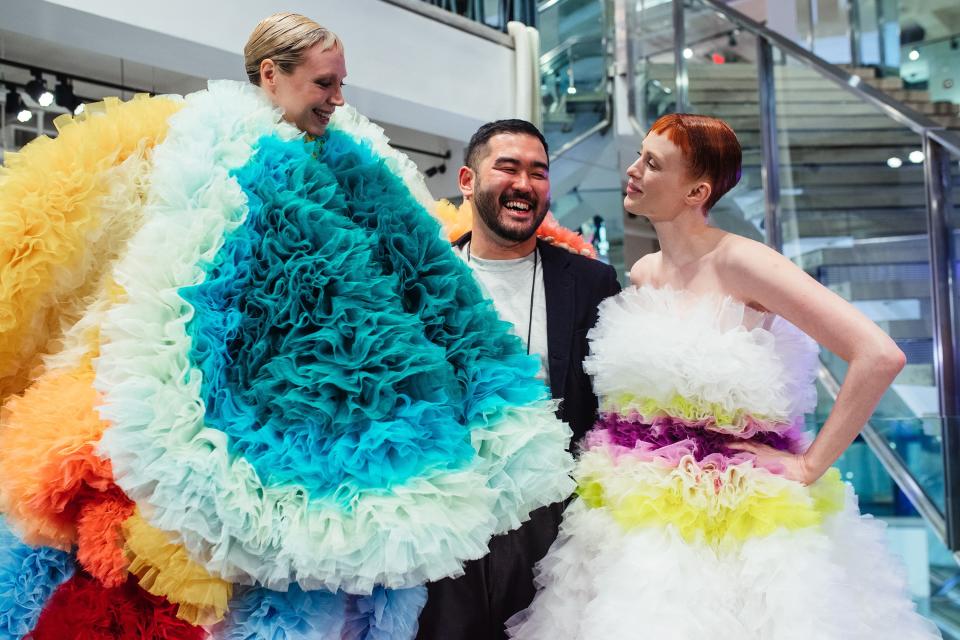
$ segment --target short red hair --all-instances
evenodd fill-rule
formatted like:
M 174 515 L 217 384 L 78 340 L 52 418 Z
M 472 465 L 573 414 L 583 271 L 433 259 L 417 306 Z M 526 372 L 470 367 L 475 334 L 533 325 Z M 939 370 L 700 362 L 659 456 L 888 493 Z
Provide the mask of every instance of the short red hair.
M 736 135 L 729 125 L 722 120 L 707 116 L 688 114 L 669 114 L 661 117 L 653 124 L 648 133 L 663 135 L 680 148 L 694 179 L 706 178 L 712 186 L 712 192 L 704 208 L 709 211 L 717 201 L 737 184 L 741 176 L 742 150 Z

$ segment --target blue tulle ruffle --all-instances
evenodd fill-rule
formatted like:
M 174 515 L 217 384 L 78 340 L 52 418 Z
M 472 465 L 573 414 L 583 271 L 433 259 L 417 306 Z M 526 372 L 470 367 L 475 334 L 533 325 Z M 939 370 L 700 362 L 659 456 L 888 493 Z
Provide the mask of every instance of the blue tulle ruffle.
M 311 145 L 265 137 L 253 159 L 236 176 L 249 200 L 249 214 L 243 226 L 230 235 L 217 256 L 205 282 L 180 293 L 196 310 L 188 329 L 193 340 L 192 357 L 203 373 L 207 425 L 228 432 L 233 452 L 246 457 L 269 484 L 302 484 L 314 499 L 334 493 L 346 505 L 359 489 L 390 487 L 428 469 L 457 469 L 472 458 L 467 428 L 456 421 L 449 394 L 453 374 L 442 348 L 427 341 L 416 318 L 403 311 L 396 275 L 384 269 L 375 254 L 375 241 L 344 214 L 349 206 L 328 167 L 311 157 Z M 394 206 L 401 209 L 413 198 L 398 192 Z
M 422 586 L 414 588 L 398 590 L 393 590 L 377 587 L 370 596 L 358 596 L 352 597 L 347 607 L 346 620 L 342 633 L 342 640 L 412 640 L 416 635 L 418 628 L 418 619 L 427 599 L 427 588 Z
M 228 617 L 215 628 L 214 636 L 220 640 L 340 640 L 342 633 L 348 599 L 343 593 L 333 594 L 327 591 L 303 591 L 295 583 L 284 593 L 263 588 L 242 587 L 237 590 L 230 602 Z
M 18 640 L 33 630 L 45 605 L 56 589 L 73 575 L 75 565 L 71 555 L 65 552 L 46 547 L 32 547 L 21 542 L 8 528 L 4 520 L 0 516 L 0 640 Z

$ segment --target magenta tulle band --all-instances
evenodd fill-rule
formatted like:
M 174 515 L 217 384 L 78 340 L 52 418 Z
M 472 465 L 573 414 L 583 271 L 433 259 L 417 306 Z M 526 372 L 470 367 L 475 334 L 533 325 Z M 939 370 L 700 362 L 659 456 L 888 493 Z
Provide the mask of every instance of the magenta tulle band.
M 598 440 L 629 449 L 641 448 L 647 451 L 654 451 L 682 444 L 682 448 L 690 451 L 698 462 L 713 454 L 719 454 L 725 457 L 733 457 L 743 452 L 732 448 L 730 444 L 745 440 L 729 433 L 706 429 L 700 425 L 669 417 L 658 417 L 649 422 L 625 418 L 616 414 L 603 414 L 592 432 L 603 432 L 603 437 Z M 798 424 L 782 432 L 760 431 L 748 438 L 749 442 L 771 446 L 779 450 L 800 454 L 809 442 Z M 592 442 L 588 437 L 587 446 Z M 593 442 L 599 441 L 594 437 Z

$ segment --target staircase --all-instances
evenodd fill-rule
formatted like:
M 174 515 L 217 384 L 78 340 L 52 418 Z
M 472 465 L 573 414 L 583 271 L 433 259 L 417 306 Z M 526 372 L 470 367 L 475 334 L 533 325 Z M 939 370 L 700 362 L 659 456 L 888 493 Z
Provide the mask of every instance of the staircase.
M 850 301 L 887 330 L 907 355 L 908 365 L 877 412 L 879 417 L 936 416 L 938 411 L 934 372 L 930 310 L 930 277 L 923 165 L 915 161 L 922 144 L 919 136 L 814 71 L 803 67 L 777 66 L 776 75 L 777 120 L 781 168 L 781 197 L 784 252 L 814 277 Z M 692 64 L 688 65 L 690 111 L 722 118 L 734 128 L 743 147 L 743 175 L 740 185 L 718 203 L 712 215 L 719 225 L 763 241 L 764 203 L 760 174 L 761 147 L 756 65 L 748 63 Z M 900 78 L 877 78 L 869 67 L 849 71 L 948 128 L 960 131 L 960 118 L 956 105 L 930 102 L 927 92 L 903 90 Z M 673 64 L 647 64 L 647 85 L 673 88 Z M 953 165 L 952 200 L 960 203 L 960 168 Z M 828 356 L 827 365 L 842 379 L 841 363 Z

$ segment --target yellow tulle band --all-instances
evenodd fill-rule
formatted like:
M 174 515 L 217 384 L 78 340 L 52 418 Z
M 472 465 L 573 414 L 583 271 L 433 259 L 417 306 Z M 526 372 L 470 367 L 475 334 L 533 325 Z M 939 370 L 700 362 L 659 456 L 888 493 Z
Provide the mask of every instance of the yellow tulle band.
M 100 224 L 99 207 L 101 198 L 110 193 L 110 168 L 122 164 L 130 155 L 142 154 L 166 136 L 168 118 L 181 107 L 172 99 L 141 96 L 125 103 L 115 99 L 88 106 L 83 118 L 59 117 L 55 122 L 60 132 L 56 141 L 40 137 L 19 153 L 7 153 L 0 175 L 0 400 L 27 387 L 30 371 L 39 363 L 38 354 L 60 327 L 60 309 L 77 293 L 74 289 L 90 282 L 88 270 L 97 259 L 91 249 Z
M 716 403 L 700 402 L 676 395 L 666 401 L 643 397 L 628 393 L 624 393 L 605 398 L 601 404 L 600 410 L 605 413 L 617 413 L 623 415 L 635 413 L 650 419 L 656 417 L 667 416 L 691 422 L 709 421 L 716 430 L 734 433 L 749 431 L 751 424 L 770 423 L 786 420 L 787 416 L 774 416 L 752 415 L 743 410 L 737 409 L 731 410 Z
M 839 511 L 844 503 L 845 488 L 836 469 L 831 469 L 816 483 L 808 487 L 745 463 L 719 468 L 708 465 L 702 467 L 690 456 L 683 458 L 678 466 L 673 467 L 660 461 L 644 461 L 622 457 L 614 463 L 601 453 L 589 451 L 581 458 L 578 476 L 578 493 L 588 507 L 606 509 L 624 529 L 654 526 L 673 526 L 687 542 L 701 542 L 716 545 L 768 535 L 782 528 L 794 530 L 820 525 L 826 515 Z
M 168 534 L 149 525 L 137 512 L 123 523 L 123 529 L 126 540 L 125 550 L 130 563 L 130 572 L 138 577 L 140 586 L 153 595 L 165 597 L 170 602 L 179 605 L 177 616 L 194 625 L 214 624 L 224 618 L 232 592 L 232 584 L 209 574 L 203 567 L 191 560 L 181 545 L 171 542 Z

